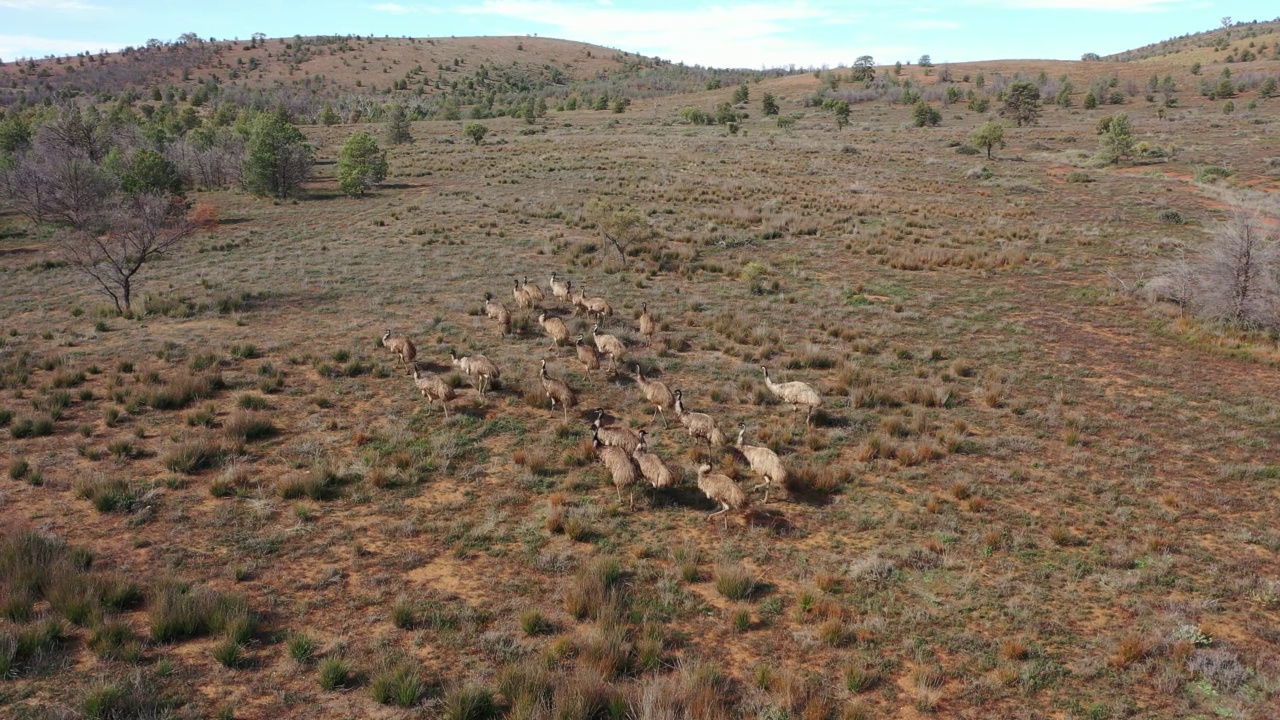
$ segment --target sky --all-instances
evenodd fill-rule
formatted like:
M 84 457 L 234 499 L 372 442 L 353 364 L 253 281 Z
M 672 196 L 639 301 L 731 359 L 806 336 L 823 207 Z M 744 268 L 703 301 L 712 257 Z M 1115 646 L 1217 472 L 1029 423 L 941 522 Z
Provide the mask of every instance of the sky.
M 935 63 L 1001 59 L 1077 59 L 1089 51 L 1103 55 L 1186 34 L 1219 27 L 1224 16 L 1240 21 L 1274 19 L 1280 15 L 1280 2 L 1209 2 L 1201 0 L 948 0 L 887 2 L 816 0 L 745 1 L 727 0 L 373 0 L 365 2 L 255 0 L 0 0 L 0 60 L 116 50 L 156 39 L 169 42 L 190 31 L 203 38 L 246 39 L 258 31 L 270 38 L 326 34 L 413 36 L 536 35 L 588 42 L 679 62 L 720 67 L 846 66 L 859 56 L 870 55 L 880 64 L 914 62 L 927 53 Z

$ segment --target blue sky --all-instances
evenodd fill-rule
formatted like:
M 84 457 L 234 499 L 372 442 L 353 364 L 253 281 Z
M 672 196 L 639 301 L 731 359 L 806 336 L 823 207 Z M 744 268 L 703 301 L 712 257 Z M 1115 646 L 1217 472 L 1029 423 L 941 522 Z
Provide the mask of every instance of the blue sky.
M 1111 53 L 1174 36 L 1217 27 L 1226 15 L 1239 21 L 1280 17 L 1280 5 L 1273 2 L 1207 2 L 1196 0 L 936 0 L 932 2 L 839 2 L 824 0 L 786 0 L 779 2 L 720 0 L 499 0 L 455 1 L 373 0 L 369 2 L 242 0 L 176 2 L 172 0 L 0 0 L 0 59 L 117 49 L 155 39 L 171 40 L 188 31 L 203 37 L 246 39 L 257 31 L 270 37 L 323 34 L 390 35 L 394 36 L 537 35 L 579 40 L 689 63 L 724 67 L 837 66 L 869 53 L 880 63 L 915 60 L 927 52 L 935 62 L 1014 58 L 1077 59 L 1084 52 Z

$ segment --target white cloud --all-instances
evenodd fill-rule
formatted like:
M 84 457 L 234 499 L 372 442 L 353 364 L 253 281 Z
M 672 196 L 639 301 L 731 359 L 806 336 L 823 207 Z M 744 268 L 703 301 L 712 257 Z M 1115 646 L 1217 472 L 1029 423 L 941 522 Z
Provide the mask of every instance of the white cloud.
M 845 20 L 803 1 L 700 6 L 683 9 L 632 9 L 594 2 L 589 4 L 549 0 L 487 0 L 480 5 L 456 8 L 459 13 L 492 15 L 519 21 L 553 26 L 556 36 L 611 46 L 692 64 L 754 68 L 787 64 L 814 65 L 848 63 L 863 51 L 825 47 L 806 40 L 800 29 Z M 516 35 L 525 29 L 514 29 Z
M 922 19 L 918 20 L 906 21 L 898 26 L 904 29 L 919 30 L 930 30 L 939 29 L 946 30 L 959 29 L 962 25 L 956 21 L 936 19 Z
M 102 10 L 102 7 L 75 0 L 0 0 L 0 8 L 24 10 L 46 10 L 70 12 L 78 12 Z
M 113 51 L 126 46 L 128 42 L 50 38 L 25 35 L 0 35 L 0 58 L 7 62 L 20 58 L 40 58 L 50 54 L 59 56 L 72 55 L 86 51 L 94 53 L 104 50 Z
M 1011 9 L 1052 9 L 1123 12 L 1145 12 L 1161 10 L 1175 6 L 1188 4 L 1186 0 L 979 0 L 978 4 L 999 6 Z

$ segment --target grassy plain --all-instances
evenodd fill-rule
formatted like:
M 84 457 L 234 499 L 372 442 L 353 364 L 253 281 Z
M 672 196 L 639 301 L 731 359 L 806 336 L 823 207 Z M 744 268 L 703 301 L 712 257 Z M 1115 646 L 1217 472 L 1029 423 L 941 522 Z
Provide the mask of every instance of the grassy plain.
M 807 74 L 754 83 L 740 132 L 678 123 L 681 107 L 711 108 L 733 89 L 637 101 L 628 112 L 552 112 L 544 123 L 493 119 L 484 145 L 464 142 L 461 122 L 414 122 L 414 143 L 390 148 L 392 178 L 364 199 L 337 195 L 332 160 L 356 126 L 306 127 L 322 162 L 301 200 L 279 203 L 234 192 L 195 193 L 222 221 L 145 275 L 151 313 L 133 321 L 100 314 L 101 298 L 49 254 L 46 235 L 5 217 L 0 408 L 7 409 L 0 519 L 11 544 L 22 530 L 51 534 L 94 555 L 87 572 L 139 583 L 142 600 L 99 604 L 76 622 L 38 581 L 32 610 L 0 620 L 6 638 L 53 618 L 67 621 L 0 684 L 0 712 L 31 718 L 155 698 L 182 717 L 322 717 L 721 718 L 967 718 L 1274 717 L 1280 704 L 1280 391 L 1276 339 L 1219 332 L 1127 291 L 1223 219 L 1229 193 L 1251 191 L 1275 208 L 1278 101 L 1241 96 L 1233 113 L 1195 95 L 1181 59 L 1126 63 L 995 62 L 952 67 L 952 73 L 1136 78 L 1176 71 L 1185 89 L 1163 119 L 1140 97 L 1096 110 L 1046 108 L 1038 126 L 1009 129 L 993 160 L 955 150 L 987 116 L 951 104 L 939 128 L 911 128 L 909 107 L 859 103 L 842 131 L 828 112 L 799 105 L 822 81 Z M 629 378 L 584 372 L 569 347 L 550 354 L 532 313 L 516 310 L 516 337 L 503 338 L 481 311 L 486 290 L 508 303 L 513 276 L 546 285 L 552 270 L 610 300 L 617 311 L 605 329 L 633 342 L 630 357 L 728 430 L 746 421 L 749 441 L 774 447 L 794 476 L 785 498 L 714 523 L 691 480 L 706 451 L 673 424 L 654 423 Z M 606 472 L 590 454 L 589 409 L 599 406 L 631 428 L 648 427 L 653 448 L 684 475 L 682 487 L 619 508 Z M 424 367 L 448 374 L 448 351 L 485 353 L 503 368 L 502 388 L 482 404 L 465 384 L 448 420 L 427 406 L 378 339 L 386 327 L 413 338 Z M 641 207 L 654 230 L 625 265 L 580 213 L 593 197 Z M 1118 109 L 1132 114 L 1140 141 L 1177 148 L 1172 159 L 1098 168 L 1096 120 Z M 819 426 L 809 430 L 764 390 L 761 363 L 783 380 L 806 380 L 827 398 Z M 549 410 L 536 376 L 541 357 L 584 398 L 567 424 Z M 634 319 L 644 301 L 663 326 L 654 348 L 640 345 Z M 785 131 L 759 112 L 764 91 L 799 119 Z M 171 617 L 186 596 L 202 621 L 176 632 Z M 746 467 L 715 451 L 717 469 L 754 485 Z M 1193 180 L 1202 166 L 1228 167 L 1233 175 L 1208 185 Z M 20 438 L 14 429 L 48 416 L 52 434 Z

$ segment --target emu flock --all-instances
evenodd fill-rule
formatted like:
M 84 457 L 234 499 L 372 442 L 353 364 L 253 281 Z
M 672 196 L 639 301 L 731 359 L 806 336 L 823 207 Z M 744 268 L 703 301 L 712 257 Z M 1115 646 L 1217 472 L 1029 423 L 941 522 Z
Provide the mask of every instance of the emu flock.
M 577 357 L 587 372 L 600 369 L 602 358 L 608 356 L 610 373 L 616 375 L 630 348 L 618 336 L 601 332 L 601 324 L 615 312 L 605 297 L 588 297 L 584 286 L 560 280 L 554 272 L 550 275 L 550 296 L 562 306 L 569 303 L 575 316 L 582 314 L 594 320 L 589 345 L 581 332 L 574 338 L 563 318 L 546 311 L 548 295 L 534 282 L 515 280 L 512 295 L 517 309 L 538 312 L 538 323 L 551 342 L 549 352 L 556 353 L 559 347 L 573 341 Z M 767 503 L 771 489 L 786 482 L 787 472 L 778 455 L 768 447 L 745 444 L 746 423 L 738 424 L 736 440 L 732 445 L 711 415 L 687 410 L 682 389 L 671 390 L 665 382 L 646 377 L 637 363 L 629 374 L 645 403 L 655 409 L 651 421 L 661 418 L 665 427 L 669 410 L 697 444 L 705 442 L 708 448 L 731 446 L 761 481 L 751 492 L 764 488 L 763 502 Z M 645 429 L 637 433 L 620 424 L 605 424 L 606 409 L 599 407 L 590 412 L 593 450 L 611 475 L 620 504 L 624 488 L 629 493 L 629 507 L 634 507 L 634 487 L 642 481 L 655 489 L 671 488 L 683 476 L 649 448 Z M 458 396 L 452 384 L 437 373 L 423 371 L 417 363 L 417 348 L 409 338 L 387 329 L 381 344 L 397 356 L 399 362 L 407 367 L 419 392 L 430 403 L 440 403 L 447 420 L 450 402 Z M 747 508 L 750 501 L 747 492 L 729 476 L 713 472 L 712 464 L 704 463 L 697 468 L 697 488 L 719 508 L 707 517 Z M 768 390 L 795 410 L 806 409 L 806 427 L 822 404 L 822 396 L 804 382 L 774 383 L 766 367 L 760 367 Z M 482 401 L 502 372 L 495 362 L 481 353 L 461 357 L 451 351 L 450 363 L 472 383 Z M 548 375 L 546 359 L 540 361 L 539 379 L 553 412 L 559 411 L 567 423 L 570 410 L 579 405 L 579 395 L 565 380 Z M 512 333 L 512 312 L 490 293 L 485 293 L 484 316 L 496 322 L 503 338 Z M 650 347 L 660 328 L 644 303 L 638 321 L 638 333 Z

